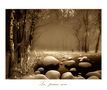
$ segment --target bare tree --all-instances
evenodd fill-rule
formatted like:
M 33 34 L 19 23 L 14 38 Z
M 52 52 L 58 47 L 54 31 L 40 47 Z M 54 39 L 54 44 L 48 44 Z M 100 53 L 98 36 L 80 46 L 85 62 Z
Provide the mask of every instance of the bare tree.
M 99 28 L 99 32 L 96 45 L 95 50 L 95 52 L 98 52 L 99 43 L 101 35 L 101 10 L 99 10 L 98 13 L 98 20 L 97 18 Z
M 83 21 L 85 28 L 84 38 L 84 42 L 82 48 L 85 52 L 89 51 L 89 47 L 88 36 L 88 32 L 89 28 L 88 30 L 89 21 L 88 18 L 89 10 L 84 10 L 86 11 L 82 11 L 83 17 Z
M 13 34 L 14 21 L 14 17 L 15 11 L 13 10 L 12 9 L 11 14 L 10 19 L 11 17 L 10 24 L 10 47 L 11 57 L 11 61 L 14 62 L 14 47 Z
M 14 21 L 15 17 L 14 19 L 15 10 L 11 10 L 10 19 L 10 24 L 9 28 L 10 26 L 9 32 L 10 36 L 9 34 L 10 38 L 9 36 L 10 44 L 10 68 L 9 66 L 10 70 L 8 71 L 10 71 L 9 76 L 13 75 L 12 74 L 12 68 L 15 64 L 16 61 L 15 60 L 14 51 L 15 53 L 14 46 Z
M 80 51 L 81 49 L 81 41 L 80 34 L 81 24 L 81 20 L 79 19 L 80 17 L 80 11 L 79 13 L 76 9 L 75 12 L 73 13 L 75 13 L 73 18 L 71 20 L 73 23 L 70 24 L 73 26 L 73 32 L 75 37 L 76 37 L 78 45 L 77 49 Z

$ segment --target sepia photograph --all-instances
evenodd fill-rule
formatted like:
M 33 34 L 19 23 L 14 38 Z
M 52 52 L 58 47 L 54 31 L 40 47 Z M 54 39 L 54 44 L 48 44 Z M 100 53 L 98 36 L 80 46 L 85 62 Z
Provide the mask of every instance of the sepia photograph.
M 5 9 L 5 28 L 6 26 L 5 35 L 5 43 L 6 41 L 5 50 L 5 79 L 16 79 L 23 80 L 27 79 L 42 80 L 40 79 L 47 80 L 54 80 L 85 80 L 83 79 L 94 80 L 96 79 L 101 80 L 102 78 L 102 51 L 101 46 L 102 38 L 102 29 L 101 31 L 102 23 L 102 10 L 100 9 Z

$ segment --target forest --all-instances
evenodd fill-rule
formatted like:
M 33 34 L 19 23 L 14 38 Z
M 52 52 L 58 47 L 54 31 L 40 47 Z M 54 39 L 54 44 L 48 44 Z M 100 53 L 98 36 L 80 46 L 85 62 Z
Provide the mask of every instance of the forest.
M 99 9 L 6 9 L 6 41 L 6 79 L 101 79 L 101 10 Z

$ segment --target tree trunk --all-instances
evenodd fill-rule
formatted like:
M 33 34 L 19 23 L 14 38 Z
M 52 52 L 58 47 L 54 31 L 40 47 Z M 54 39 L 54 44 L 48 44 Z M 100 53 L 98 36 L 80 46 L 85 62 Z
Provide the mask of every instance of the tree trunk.
M 96 45 L 95 52 L 96 54 L 98 51 L 99 44 L 101 33 L 101 32 L 100 30 L 98 37 Z
M 96 45 L 95 49 L 95 53 L 99 52 L 98 51 L 99 44 L 101 33 L 101 11 L 99 11 L 98 15 L 98 19 L 99 29 L 99 33 Z
M 14 15 L 15 11 L 13 10 L 11 11 L 10 22 L 10 48 L 11 58 L 11 62 L 14 63 L 15 62 L 14 59 L 14 43 L 13 39 L 14 39 L 13 35 L 14 31 L 13 33 L 14 21 Z
M 9 32 L 10 36 L 9 34 L 10 38 L 9 37 L 10 41 L 10 63 L 9 67 L 10 65 L 9 69 L 10 67 L 10 71 L 9 74 L 10 72 L 9 76 L 10 78 L 13 74 L 13 70 L 12 70 L 16 62 L 15 60 L 14 51 L 15 53 L 14 48 L 14 17 L 15 11 L 13 10 L 11 11 L 10 20 L 10 30 L 9 28 L 10 34 Z
M 26 28 L 25 30 L 26 22 L 26 18 L 27 14 L 26 16 L 27 12 L 25 9 L 23 13 L 24 14 L 23 21 L 23 26 L 22 24 L 23 28 L 22 35 L 23 35 L 22 40 L 20 46 L 21 44 L 20 48 L 21 62 L 21 67 L 24 74 L 26 73 L 26 53 L 27 47 L 26 34 Z
M 85 25 L 85 35 L 84 40 L 85 38 L 84 45 L 84 50 L 85 52 L 89 51 L 88 36 L 88 10 L 86 10 L 84 14 L 86 15 L 83 16 L 83 20 Z
M 76 30 L 75 35 L 77 39 L 78 43 L 77 49 L 80 51 L 81 51 L 81 45 L 80 47 L 81 43 L 80 45 L 80 39 L 78 34 L 78 30 L 77 32 Z
M 33 9 L 32 13 L 31 22 L 30 32 L 29 39 L 29 43 L 31 46 L 32 43 L 33 35 L 35 28 L 35 11 Z

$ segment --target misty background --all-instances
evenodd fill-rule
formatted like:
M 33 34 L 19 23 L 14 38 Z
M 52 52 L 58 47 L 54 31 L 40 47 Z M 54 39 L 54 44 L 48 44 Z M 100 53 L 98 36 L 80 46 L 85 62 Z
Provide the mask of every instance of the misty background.
M 89 50 L 94 51 L 96 47 L 97 42 L 98 44 L 98 50 L 101 50 L 101 40 L 100 38 L 98 42 L 98 38 L 102 36 L 99 36 L 100 31 L 100 27 L 99 26 L 101 25 L 100 18 L 101 11 L 99 10 L 69 10 L 71 9 L 66 10 L 60 9 L 62 10 L 43 10 L 39 13 L 40 15 L 39 22 L 40 26 L 42 24 L 44 25 L 40 27 L 37 29 L 37 32 L 35 29 L 34 36 L 32 43 L 32 49 L 36 49 L 51 50 L 59 50 L 80 51 L 84 51 L 85 49 Z M 86 46 L 85 44 L 86 42 Z

